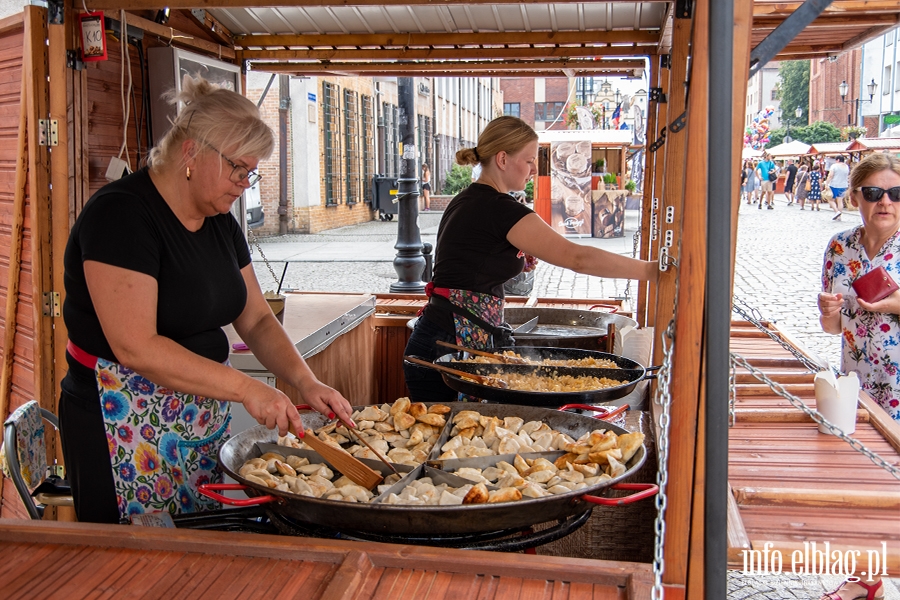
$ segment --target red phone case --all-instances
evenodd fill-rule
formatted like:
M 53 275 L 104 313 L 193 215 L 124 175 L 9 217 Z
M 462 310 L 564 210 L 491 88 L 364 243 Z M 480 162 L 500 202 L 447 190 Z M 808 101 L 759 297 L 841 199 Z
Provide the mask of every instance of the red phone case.
M 858 297 L 870 303 L 877 302 L 887 297 L 900 288 L 890 275 L 882 266 L 856 279 L 852 284 L 852 286 Z

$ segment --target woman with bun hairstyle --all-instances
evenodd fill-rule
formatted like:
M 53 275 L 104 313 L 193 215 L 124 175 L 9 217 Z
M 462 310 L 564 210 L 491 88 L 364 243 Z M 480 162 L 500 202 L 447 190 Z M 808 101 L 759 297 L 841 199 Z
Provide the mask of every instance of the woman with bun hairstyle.
M 480 178 L 454 197 L 444 212 L 438 231 L 433 279 L 425 291 L 429 298 L 406 348 L 406 354 L 432 360 L 444 352 L 435 342 L 441 340 L 479 349 L 507 344 L 509 327 L 503 327 L 504 282 L 526 270 L 534 269 L 537 259 L 585 274 L 603 277 L 656 281 L 658 273 L 657 263 L 638 260 L 572 242 L 555 231 L 529 207 L 516 201 L 510 192 L 523 189 L 537 171 L 538 136 L 528 124 L 516 117 L 502 116 L 490 122 L 480 134 L 477 147 L 458 150 L 455 161 L 462 165 L 481 165 Z M 404 363 L 406 381 L 412 401 L 453 401 L 457 396 L 434 370 Z
M 351 406 L 341 394 L 320 382 L 306 364 L 266 302 L 255 277 L 247 242 L 230 209 L 239 196 L 259 179 L 258 163 L 273 152 L 274 136 L 252 101 L 201 79 L 184 78 L 183 91 L 169 99 L 184 104 L 170 129 L 149 155 L 148 166 L 100 189 L 87 203 L 72 228 L 64 257 L 66 297 L 63 316 L 68 330 L 67 359 L 69 370 L 62 382 L 59 406 L 62 444 L 77 517 L 82 521 L 116 523 L 146 511 L 193 512 L 219 506 L 197 493 L 197 485 L 222 479 L 216 453 L 229 434 L 231 403 L 241 403 L 258 422 L 285 435 L 290 425 L 302 432 L 302 421 L 289 396 L 229 366 L 229 345 L 223 326 L 230 324 L 268 370 L 300 392 L 304 402 L 323 414 L 351 418 Z

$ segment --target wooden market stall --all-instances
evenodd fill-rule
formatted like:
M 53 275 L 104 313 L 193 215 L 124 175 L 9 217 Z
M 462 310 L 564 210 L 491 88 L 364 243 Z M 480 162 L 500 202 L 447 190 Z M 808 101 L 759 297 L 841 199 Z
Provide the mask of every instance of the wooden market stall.
M 122 62 L 140 74 L 149 48 L 173 46 L 262 71 L 308 76 L 336 73 L 391 77 L 427 73 L 433 76 L 589 75 L 617 72 L 621 58 L 647 57 L 650 80 L 647 145 L 639 256 L 661 260 L 660 281 L 639 287 L 634 317 L 657 333 L 653 364 L 666 364 L 664 388 L 652 414 L 655 423 L 664 412 L 672 428 L 655 432 L 667 444 L 659 465 L 667 478 L 664 539 L 660 540 L 666 566 L 659 576 L 668 598 L 723 597 L 727 523 L 726 418 L 731 279 L 738 206 L 734 205 L 747 75 L 772 59 L 826 57 L 855 47 L 896 24 L 896 0 L 836 0 L 823 9 L 795 0 L 685 0 L 674 2 L 558 3 L 546 7 L 502 1 L 434 5 L 430 0 L 316 0 L 302 5 L 286 0 L 174 0 L 168 22 L 158 24 L 159 3 L 152 0 L 95 0 L 32 5 L 0 21 L 1 133 L 7 143 L 0 145 L 0 284 L 6 304 L 0 414 L 5 416 L 32 397 L 55 413 L 58 384 L 64 374 L 66 331 L 59 312 L 63 298 L 62 257 L 70 226 L 93 191 L 102 186 L 108 160 L 123 145 L 146 154 L 147 124 L 136 127 L 134 112 L 126 125 L 119 90 Z M 85 566 L 110 559 L 125 570 L 132 560 L 150 569 L 140 579 L 149 587 L 161 569 L 187 562 L 209 582 L 222 563 L 210 564 L 204 553 L 223 554 L 258 574 L 278 570 L 279 560 L 299 561 L 309 581 L 297 579 L 281 591 L 288 597 L 300 586 L 313 586 L 324 597 L 389 597 L 382 581 L 417 578 L 426 570 L 447 589 L 482 590 L 481 597 L 516 597 L 530 590 L 565 590 L 555 597 L 648 598 L 651 584 L 649 564 L 519 556 L 509 576 L 509 557 L 350 542 L 316 544 L 308 552 L 284 549 L 294 544 L 237 533 L 227 535 L 135 530 L 122 527 L 3 521 L 0 526 L 6 560 L 0 579 L 29 594 L 15 569 L 53 555 L 50 567 L 83 587 L 84 595 L 112 585 Z M 78 17 L 84 7 L 103 10 L 127 35 L 107 35 L 109 60 L 89 63 L 78 61 Z M 13 487 L 0 479 L 0 517 L 19 519 L 25 516 Z M 360 329 L 353 352 L 385 339 Z M 860 528 L 852 509 L 841 512 L 847 533 Z M 834 457 L 816 450 L 809 460 L 831 468 Z M 142 102 L 143 78 L 134 76 L 136 104 Z M 892 569 L 898 564 L 897 537 L 890 538 Z M 168 550 L 170 543 L 186 543 L 188 556 Z M 754 547 L 765 539 L 761 529 L 745 543 Z M 706 227 L 731 220 L 732 228 Z M 222 580 L 216 589 L 228 589 L 231 580 Z
M 885 152 L 900 156 L 900 138 L 857 138 L 849 144 L 847 151 L 851 153 L 859 153 L 861 157 L 874 152 Z

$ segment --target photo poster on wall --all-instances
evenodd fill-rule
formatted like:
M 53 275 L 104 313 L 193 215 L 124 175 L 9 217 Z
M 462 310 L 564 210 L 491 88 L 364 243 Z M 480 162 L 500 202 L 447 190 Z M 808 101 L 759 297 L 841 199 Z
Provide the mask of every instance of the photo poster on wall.
M 551 163 L 550 173 L 551 177 L 551 226 L 558 232 L 564 235 L 574 237 L 590 237 L 592 221 L 591 190 L 591 143 L 588 139 L 580 141 L 570 141 L 552 142 L 550 147 Z

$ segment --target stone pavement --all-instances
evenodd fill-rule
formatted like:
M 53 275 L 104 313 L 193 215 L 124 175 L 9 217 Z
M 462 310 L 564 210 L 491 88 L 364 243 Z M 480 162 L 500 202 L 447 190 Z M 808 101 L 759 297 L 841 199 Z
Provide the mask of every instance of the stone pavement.
M 768 210 L 741 203 L 739 221 L 735 281 L 735 293 L 759 318 L 774 322 L 814 353 L 834 364 L 840 365 L 840 338 L 822 333 L 819 327 L 816 296 L 821 286 L 822 257 L 828 240 L 837 232 L 861 224 L 858 212 L 845 211 L 841 221 L 832 221 L 833 214 L 827 205 L 819 211 L 799 210 L 799 205 L 788 206 L 783 195 L 776 195 L 776 209 Z M 354 292 L 387 292 L 397 276 L 392 264 L 396 251 L 397 221 L 372 221 L 360 225 L 327 231 L 319 234 L 278 236 L 260 240 L 259 246 L 271 264 L 274 275 L 265 267 L 258 248 L 253 248 L 254 267 L 263 289 L 274 289 L 284 272 L 283 290 Z M 817 599 L 823 592 L 834 590 L 841 578 L 825 576 L 799 576 L 788 573 L 750 576 L 730 571 L 728 583 L 728 599 L 747 600 Z M 552 265 L 540 264 L 536 270 L 534 294 L 543 297 L 574 298 L 619 298 L 627 300 L 631 291 L 626 280 L 609 280 L 578 274 Z M 626 255 L 632 255 L 634 233 L 638 228 L 639 211 L 626 211 L 626 236 L 611 240 L 581 238 L 574 241 Z M 434 244 L 441 212 L 424 212 L 418 217 L 423 241 Z M 886 584 L 886 600 L 900 600 L 899 579 Z

